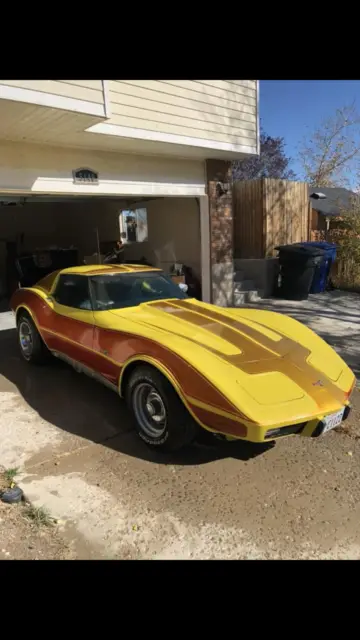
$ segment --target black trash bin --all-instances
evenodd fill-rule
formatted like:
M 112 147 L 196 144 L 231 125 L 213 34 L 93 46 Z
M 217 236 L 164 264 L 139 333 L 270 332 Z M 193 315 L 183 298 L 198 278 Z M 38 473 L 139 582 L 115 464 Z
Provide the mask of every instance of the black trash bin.
M 316 268 L 323 260 L 325 251 L 317 247 L 300 245 L 283 245 L 275 248 L 279 252 L 280 278 L 280 282 L 275 293 L 276 296 L 284 299 L 295 300 L 302 300 L 307 299 L 313 280 Z

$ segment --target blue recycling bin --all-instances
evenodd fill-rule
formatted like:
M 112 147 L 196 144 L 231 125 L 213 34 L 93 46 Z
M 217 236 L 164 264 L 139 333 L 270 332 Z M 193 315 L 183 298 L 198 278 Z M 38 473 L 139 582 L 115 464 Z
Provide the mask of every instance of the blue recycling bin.
M 310 242 L 296 243 L 305 246 L 310 246 L 324 250 L 325 253 L 322 262 L 316 268 L 312 284 L 310 289 L 310 293 L 320 293 L 325 291 L 331 267 L 336 258 L 337 245 L 331 243 L 318 241 L 320 242 Z

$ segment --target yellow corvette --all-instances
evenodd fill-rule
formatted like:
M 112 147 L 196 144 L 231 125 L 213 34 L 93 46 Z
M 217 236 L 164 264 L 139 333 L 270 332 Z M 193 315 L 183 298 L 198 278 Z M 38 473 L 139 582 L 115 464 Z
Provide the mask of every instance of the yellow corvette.
M 76 370 L 89 374 L 113 389 L 127 401 L 139 436 L 150 445 L 167 450 L 179 449 L 193 440 L 200 427 L 226 438 L 262 442 L 291 434 L 317 436 L 337 426 L 347 417 L 350 410 L 350 396 L 355 384 L 355 376 L 338 354 L 314 332 L 288 316 L 263 310 L 221 308 L 191 299 L 159 269 L 133 265 L 97 265 L 68 268 L 51 274 L 32 287 L 19 289 L 13 296 L 11 305 L 16 317 L 20 351 L 27 363 L 41 364 L 51 354 L 73 365 Z

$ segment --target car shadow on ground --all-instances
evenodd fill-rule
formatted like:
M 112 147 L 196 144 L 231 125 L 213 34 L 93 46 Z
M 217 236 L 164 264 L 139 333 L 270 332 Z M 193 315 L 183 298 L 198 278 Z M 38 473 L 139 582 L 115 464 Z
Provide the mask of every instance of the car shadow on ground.
M 158 464 L 173 464 L 188 465 L 203 464 L 219 459 L 230 457 L 245 461 L 264 453 L 273 447 L 273 443 L 255 444 L 240 441 L 223 443 L 204 431 L 194 445 L 174 454 L 162 454 L 149 448 L 138 438 L 131 425 L 130 417 L 124 402 L 115 393 L 83 375 L 77 373 L 69 366 L 55 359 L 45 366 L 31 366 L 24 362 L 19 353 L 15 328 L 0 331 L 0 392 L 19 392 L 28 405 L 44 420 L 62 430 L 91 442 L 101 444 L 121 453 Z

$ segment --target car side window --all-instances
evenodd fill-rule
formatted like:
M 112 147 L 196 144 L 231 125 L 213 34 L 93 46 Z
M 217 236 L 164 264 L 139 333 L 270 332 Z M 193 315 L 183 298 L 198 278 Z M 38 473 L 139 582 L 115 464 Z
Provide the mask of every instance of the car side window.
M 62 305 L 78 309 L 88 310 L 92 310 L 89 286 L 89 280 L 87 276 L 69 275 L 60 275 L 58 283 L 54 295 L 55 301 Z

